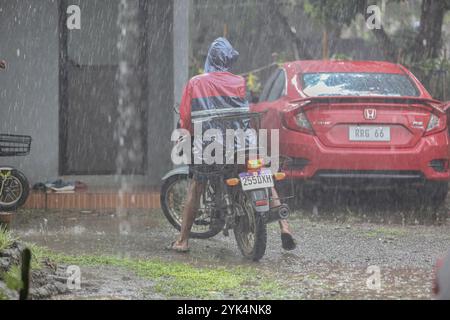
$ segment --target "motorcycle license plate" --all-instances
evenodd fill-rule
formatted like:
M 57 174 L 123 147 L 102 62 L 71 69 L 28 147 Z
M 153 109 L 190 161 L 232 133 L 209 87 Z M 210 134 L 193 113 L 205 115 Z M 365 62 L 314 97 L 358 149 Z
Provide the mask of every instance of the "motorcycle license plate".
M 246 172 L 239 174 L 240 178 L 241 184 L 243 191 L 248 191 L 258 189 L 270 188 L 274 187 L 273 175 L 270 169 L 265 169 L 255 172 Z

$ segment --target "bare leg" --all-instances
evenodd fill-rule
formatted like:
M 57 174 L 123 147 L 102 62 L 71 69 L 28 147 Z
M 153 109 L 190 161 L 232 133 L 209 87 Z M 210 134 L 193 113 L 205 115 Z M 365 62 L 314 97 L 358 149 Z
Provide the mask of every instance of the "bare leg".
M 280 220 L 279 223 L 281 231 L 281 235 L 282 245 L 283 249 L 289 251 L 294 250 L 297 246 L 296 242 L 291 232 L 289 224 L 287 220 Z M 277 191 L 273 188 L 272 191 L 272 200 L 270 204 L 271 208 L 281 206 L 281 202 L 278 195 Z
M 280 201 L 278 193 L 275 188 L 272 188 L 272 200 L 270 206 L 272 208 L 276 207 L 281 206 L 281 201 Z M 279 223 L 281 231 L 281 233 L 292 234 L 291 230 L 290 229 L 289 224 L 287 220 L 280 220 Z
M 292 236 L 292 233 L 290 229 L 290 226 L 287 220 L 280 220 L 279 223 L 281 231 L 281 233 L 291 234 Z
M 173 244 L 173 249 L 178 250 L 187 250 L 190 231 L 192 227 L 195 217 L 197 211 L 199 207 L 201 195 L 203 190 L 203 185 L 195 180 L 192 180 L 188 190 L 188 193 L 185 206 L 184 207 L 182 215 L 182 222 L 180 235 L 177 241 Z

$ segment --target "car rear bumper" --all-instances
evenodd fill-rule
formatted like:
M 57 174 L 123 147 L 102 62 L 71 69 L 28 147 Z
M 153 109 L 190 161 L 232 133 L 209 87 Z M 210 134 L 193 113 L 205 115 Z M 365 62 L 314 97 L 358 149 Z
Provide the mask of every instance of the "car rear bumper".
M 343 171 L 321 170 L 316 172 L 313 178 L 308 180 L 309 182 L 327 187 L 354 188 L 360 189 L 371 188 L 383 189 L 387 188 L 405 186 L 405 185 L 414 186 L 423 186 L 427 180 L 421 172 L 417 171 Z
M 414 181 L 418 182 L 427 180 L 450 181 L 450 172 L 447 164 L 450 157 L 448 132 L 444 131 L 421 139 L 415 147 L 406 149 L 378 149 L 332 148 L 324 146 L 316 136 L 310 135 L 289 130 L 283 129 L 280 132 L 280 153 L 294 159 L 287 171 L 294 178 L 312 180 L 322 182 L 355 180 L 392 182 L 393 181 Z M 440 163 L 445 163 L 444 169 L 435 165 Z

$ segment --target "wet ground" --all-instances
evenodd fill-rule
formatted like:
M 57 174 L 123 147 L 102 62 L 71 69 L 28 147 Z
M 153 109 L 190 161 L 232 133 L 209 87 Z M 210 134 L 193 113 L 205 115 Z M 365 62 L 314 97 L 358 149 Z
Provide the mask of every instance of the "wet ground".
M 69 211 L 61 212 L 21 211 L 15 217 L 12 228 L 22 239 L 68 255 L 116 256 L 144 260 L 158 259 L 162 261 L 177 262 L 196 268 L 234 267 L 239 266 L 252 269 L 255 273 L 277 280 L 277 294 L 269 292 L 260 293 L 257 289 L 235 294 L 223 295 L 219 292 L 206 297 L 230 299 L 260 298 L 327 299 L 431 299 L 432 270 L 436 259 L 444 254 L 450 247 L 450 226 L 446 207 L 441 209 L 439 221 L 431 219 L 423 212 L 409 212 L 409 208 L 397 208 L 396 204 L 387 205 L 387 200 L 380 194 L 374 203 L 349 200 L 345 197 L 328 201 L 334 197 L 329 194 L 325 205 L 313 204 L 307 205 L 296 211 L 291 221 L 299 246 L 294 252 L 283 252 L 277 225 L 270 225 L 267 253 L 260 263 L 253 263 L 243 260 L 232 236 L 228 238 L 220 235 L 210 240 L 192 240 L 190 254 L 176 254 L 163 249 L 176 237 L 176 232 L 165 220 L 160 211 L 134 211 L 121 218 L 113 212 Z M 55 298 L 142 299 L 193 298 L 188 296 L 168 296 L 154 289 L 158 279 L 145 278 L 128 269 L 111 265 L 91 266 L 80 266 L 82 274 L 81 290 L 73 291 L 71 295 Z

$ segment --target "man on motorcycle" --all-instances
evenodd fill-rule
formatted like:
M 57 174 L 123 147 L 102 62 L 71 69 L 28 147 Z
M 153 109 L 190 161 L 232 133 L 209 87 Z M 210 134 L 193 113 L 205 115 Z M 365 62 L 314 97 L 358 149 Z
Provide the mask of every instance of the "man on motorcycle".
M 2 69 L 6 69 L 6 61 L 2 60 L 0 60 L 0 71 Z
M 204 74 L 192 78 L 185 87 L 180 108 L 180 127 L 193 132 L 192 121 L 208 115 L 221 115 L 233 112 L 249 112 L 249 105 L 246 97 L 246 86 L 245 79 L 229 72 L 233 64 L 237 59 L 239 55 L 226 38 L 218 38 L 211 44 L 206 61 Z M 180 237 L 170 245 L 169 249 L 179 252 L 185 252 L 189 250 L 188 241 L 190 232 L 197 212 L 199 208 L 201 195 L 204 187 L 205 177 L 195 171 L 192 175 L 192 179 L 183 211 Z M 282 245 L 285 250 L 295 250 L 296 242 L 292 235 L 287 220 L 280 220 Z M 277 193 L 274 188 L 271 195 L 274 199 L 271 204 L 271 208 L 281 206 Z

